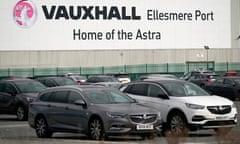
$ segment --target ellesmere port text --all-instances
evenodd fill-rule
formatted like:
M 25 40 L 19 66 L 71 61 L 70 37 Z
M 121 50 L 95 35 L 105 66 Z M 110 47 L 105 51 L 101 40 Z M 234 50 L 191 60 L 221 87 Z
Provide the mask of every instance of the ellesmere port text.
M 193 21 L 193 20 L 197 21 L 201 20 L 202 21 L 214 21 L 214 15 L 213 11 L 209 12 L 203 12 L 199 10 L 195 10 L 194 13 L 186 12 L 162 12 L 159 10 L 154 10 L 150 9 L 152 10 L 147 10 L 147 20 L 152 20 L 169 21 Z

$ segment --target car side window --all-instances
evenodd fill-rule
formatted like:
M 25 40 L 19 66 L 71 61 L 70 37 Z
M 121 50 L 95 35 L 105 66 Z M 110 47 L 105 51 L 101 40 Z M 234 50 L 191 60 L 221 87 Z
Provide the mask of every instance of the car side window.
M 233 82 L 231 80 L 227 79 L 225 79 L 224 82 L 225 85 L 233 85 Z
M 159 97 L 159 95 L 164 95 L 165 94 L 162 89 L 158 86 L 153 84 L 149 84 L 148 89 L 148 96 L 153 97 Z
M 86 81 L 89 82 L 96 83 L 96 81 L 95 77 L 91 77 Z
M 5 84 L 4 83 L 0 83 L 0 92 L 3 92 L 4 86 Z
M 213 82 L 216 84 L 223 84 L 223 79 L 218 79 Z
M 67 99 L 68 91 L 55 91 L 57 92 L 53 92 L 48 99 L 48 101 L 52 102 L 61 103 L 68 103 Z
M 74 91 L 70 91 L 68 97 L 68 103 L 72 104 L 77 100 L 81 100 L 82 98 L 80 94 Z
M 147 84 L 133 84 L 131 88 L 131 89 L 128 90 L 128 94 L 129 93 L 138 95 L 147 96 Z
M 3 87 L 3 92 L 5 92 L 11 94 L 16 94 L 17 91 L 16 90 L 11 84 L 5 84 L 4 89 Z
M 52 94 L 53 96 L 53 92 L 47 92 L 49 93 L 45 93 L 41 95 L 39 99 L 42 101 L 49 101 L 51 96 Z
M 55 85 L 53 81 L 51 80 L 44 80 L 44 84 L 49 87 L 54 87 Z

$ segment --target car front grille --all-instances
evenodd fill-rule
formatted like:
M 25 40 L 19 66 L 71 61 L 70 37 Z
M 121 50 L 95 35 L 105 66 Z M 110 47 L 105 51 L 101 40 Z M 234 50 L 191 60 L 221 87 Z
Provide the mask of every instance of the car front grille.
M 156 115 L 158 114 L 139 114 L 135 115 L 130 115 L 130 118 L 132 122 L 142 124 L 152 123 L 156 121 L 158 116 Z
M 207 108 L 211 113 L 216 114 L 226 114 L 231 112 L 231 106 L 227 105 L 223 105 L 225 106 L 208 106 Z

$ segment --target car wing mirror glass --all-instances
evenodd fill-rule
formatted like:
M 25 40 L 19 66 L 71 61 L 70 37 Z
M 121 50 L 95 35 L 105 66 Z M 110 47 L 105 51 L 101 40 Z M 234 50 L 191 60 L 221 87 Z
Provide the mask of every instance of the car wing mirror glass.
M 75 105 L 86 106 L 86 103 L 82 100 L 76 100 L 74 103 Z

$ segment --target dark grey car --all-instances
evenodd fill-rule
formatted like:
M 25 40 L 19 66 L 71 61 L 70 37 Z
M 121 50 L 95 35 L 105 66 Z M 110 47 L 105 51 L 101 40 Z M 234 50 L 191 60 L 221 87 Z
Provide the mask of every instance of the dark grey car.
M 138 134 L 142 136 L 146 136 L 152 135 L 155 133 L 160 133 L 162 124 L 160 113 L 142 104 L 137 103 L 135 100 L 115 89 L 99 86 L 84 85 L 86 86 L 67 86 L 50 88 L 40 93 L 36 100 L 30 105 L 29 118 L 29 123 L 31 127 L 35 129 L 38 137 L 50 137 L 55 132 L 66 132 L 87 134 L 89 138 L 97 140 L 104 138 L 110 135 L 129 134 Z
M 28 109 L 29 102 L 33 101 L 37 96 L 38 92 L 46 88 L 44 85 L 39 82 L 30 79 L 24 78 L 12 78 L 10 79 L 1 80 L 0 83 L 0 114 L 16 114 L 19 121 L 20 120 L 25 120 L 27 119 Z

